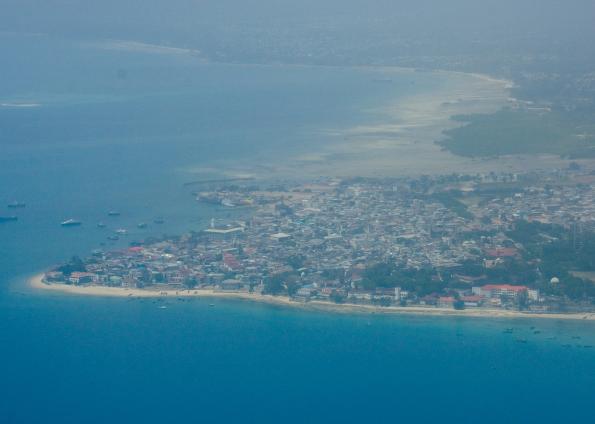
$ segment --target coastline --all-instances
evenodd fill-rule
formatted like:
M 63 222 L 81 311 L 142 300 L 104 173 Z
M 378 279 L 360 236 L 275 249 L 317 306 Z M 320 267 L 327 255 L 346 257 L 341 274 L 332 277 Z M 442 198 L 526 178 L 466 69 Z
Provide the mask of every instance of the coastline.
M 539 161 L 534 161 L 535 155 L 507 155 L 498 157 L 480 158 L 458 156 L 436 143 L 444 138 L 444 132 L 467 124 L 452 119 L 455 115 L 492 114 L 509 104 L 513 82 L 484 74 L 441 70 L 433 70 L 426 72 L 442 79 L 441 86 L 434 89 L 384 101 L 375 106 L 359 110 L 362 118 L 352 126 L 322 128 L 309 136 L 324 141 L 301 152 L 293 152 L 286 157 L 266 158 L 257 164 L 253 164 L 225 159 L 217 161 L 217 166 L 200 166 L 180 168 L 180 173 L 207 174 L 214 169 L 221 171 L 223 176 L 247 176 L 258 179 L 280 178 L 355 177 L 396 177 L 455 172 L 472 173 L 496 171 L 519 172 L 529 169 L 548 169 L 567 166 L 570 161 L 555 155 L 539 155 Z M 356 66 L 351 68 L 371 71 L 388 78 L 399 75 L 414 75 L 418 72 L 412 68 L 380 66 Z M 278 65 L 285 66 L 320 67 L 313 65 Z M 376 122 L 366 120 L 375 116 Z M 272 66 L 268 65 L 243 65 L 248 66 Z
M 506 310 L 484 309 L 473 309 L 457 310 L 445 308 L 416 306 L 400 307 L 395 306 L 385 307 L 371 305 L 339 304 L 316 300 L 307 302 L 296 302 L 285 296 L 260 295 L 251 293 L 229 292 L 224 292 L 207 289 L 179 290 L 148 290 L 144 289 L 97 286 L 79 286 L 59 284 L 51 284 L 43 282 L 43 274 L 37 274 L 27 279 L 27 285 L 33 290 L 80 296 L 130 298 L 210 298 L 231 299 L 313 310 L 337 313 L 356 313 L 369 314 L 402 315 L 441 316 L 480 318 L 503 318 L 507 319 L 520 318 L 531 318 L 584 321 L 595 321 L 595 312 L 589 313 L 532 313 Z

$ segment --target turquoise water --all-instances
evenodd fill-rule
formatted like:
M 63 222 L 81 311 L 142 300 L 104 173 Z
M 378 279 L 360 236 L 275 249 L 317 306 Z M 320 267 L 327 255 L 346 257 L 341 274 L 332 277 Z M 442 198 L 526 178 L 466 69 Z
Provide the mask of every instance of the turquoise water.
M 222 160 L 265 164 L 334 140 L 325 130 L 378 121 L 383 117 L 369 112 L 397 98 L 447 83 L 429 73 L 395 79 L 392 84 L 374 84 L 375 72 L 351 69 L 206 65 L 187 57 L 101 50 L 63 40 L 1 36 L 4 64 L 0 81 L 0 103 L 41 103 L 39 108 L 0 107 L 0 208 L 13 199 L 27 202 L 27 208 L 15 212 L 2 208 L 2 214 L 19 213 L 19 222 L 0 225 L 0 416 L 3 423 L 63 422 L 68 423 L 145 422 L 528 422 L 591 421 L 595 360 L 595 337 L 592 323 L 548 321 L 405 317 L 330 314 L 219 300 L 168 301 L 166 310 L 152 300 L 83 298 L 31 292 L 21 278 L 77 254 L 87 255 L 93 248 L 116 248 L 152 235 L 204 228 L 210 218 L 226 214 L 195 202 L 183 182 L 198 177 L 188 169 L 208 168 Z M 112 229 L 126 226 L 132 234 L 112 246 L 105 240 L 110 231 L 94 227 L 101 219 Z M 139 231 L 135 225 L 162 215 L 167 223 Z M 69 216 L 83 220 L 83 227 L 64 229 L 58 224 Z M 122 217 L 107 218 L 110 209 L 122 211 Z M 217 169 L 201 172 L 200 176 L 217 175 Z M 502 331 L 514 326 L 512 336 Z

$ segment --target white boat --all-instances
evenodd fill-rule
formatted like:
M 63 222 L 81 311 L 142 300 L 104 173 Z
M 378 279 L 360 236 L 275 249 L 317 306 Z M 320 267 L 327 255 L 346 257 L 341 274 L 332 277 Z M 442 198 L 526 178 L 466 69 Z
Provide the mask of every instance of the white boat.
M 70 219 L 63 221 L 61 224 L 61 226 L 66 227 L 78 226 L 82 225 L 82 222 L 74 219 Z

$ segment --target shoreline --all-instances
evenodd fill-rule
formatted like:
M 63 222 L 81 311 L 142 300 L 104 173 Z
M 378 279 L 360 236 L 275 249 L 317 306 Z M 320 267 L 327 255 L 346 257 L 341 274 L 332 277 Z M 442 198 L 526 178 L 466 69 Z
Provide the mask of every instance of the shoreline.
M 97 286 L 79 286 L 44 283 L 42 274 L 37 274 L 32 277 L 28 278 L 26 282 L 31 289 L 38 291 L 44 291 L 66 295 L 121 298 L 207 298 L 234 299 L 258 303 L 336 313 L 350 313 L 396 315 L 440 316 L 480 318 L 533 318 L 584 321 L 595 321 L 595 312 L 587 313 L 535 313 L 505 310 L 487 309 L 472 309 L 458 310 L 445 308 L 417 306 L 399 307 L 395 306 L 385 307 L 370 305 L 344 304 L 338 304 L 317 300 L 305 302 L 296 302 L 285 296 L 260 295 L 251 293 L 231 292 L 223 292 L 207 289 L 175 290 L 150 290 L 134 288 L 128 288 Z

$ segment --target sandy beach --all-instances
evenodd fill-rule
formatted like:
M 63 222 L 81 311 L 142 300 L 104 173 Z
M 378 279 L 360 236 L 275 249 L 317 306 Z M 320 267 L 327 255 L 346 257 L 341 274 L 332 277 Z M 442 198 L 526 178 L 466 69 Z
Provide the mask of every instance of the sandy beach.
M 285 296 L 262 295 L 249 293 L 225 292 L 204 289 L 188 290 L 158 290 L 96 286 L 79 286 L 59 284 L 48 284 L 43 281 L 43 274 L 38 274 L 28 279 L 28 285 L 35 290 L 69 295 L 84 296 L 131 298 L 212 298 L 233 299 L 306 309 L 342 313 L 390 314 L 440 316 L 450 316 L 488 318 L 534 318 L 570 320 L 595 321 L 595 313 L 554 313 L 550 314 L 542 313 L 533 313 L 505 310 L 475 309 L 457 310 L 444 308 L 415 306 L 401 307 L 381 307 L 370 305 L 338 304 L 322 301 L 296 302 Z

